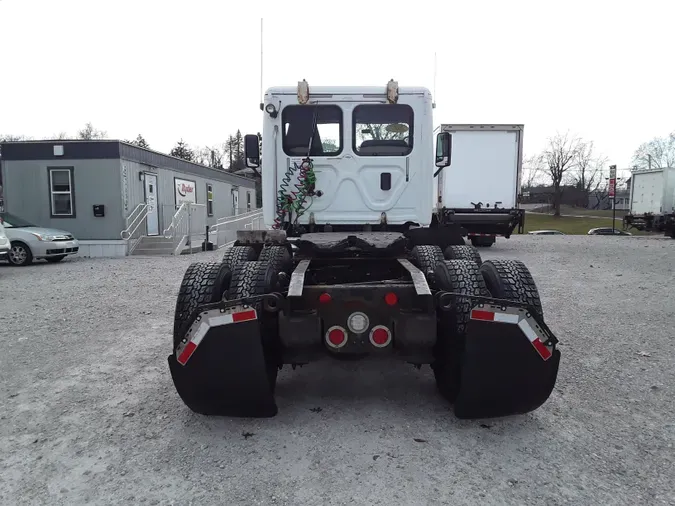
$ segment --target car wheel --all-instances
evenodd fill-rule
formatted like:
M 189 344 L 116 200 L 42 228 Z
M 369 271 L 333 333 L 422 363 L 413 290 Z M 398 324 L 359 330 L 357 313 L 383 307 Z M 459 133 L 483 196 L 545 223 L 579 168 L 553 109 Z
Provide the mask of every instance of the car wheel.
M 8 259 L 10 263 L 15 266 L 24 266 L 28 265 L 32 263 L 33 257 L 31 251 L 29 247 L 23 243 L 19 242 L 12 242 L 10 251 L 8 255 Z

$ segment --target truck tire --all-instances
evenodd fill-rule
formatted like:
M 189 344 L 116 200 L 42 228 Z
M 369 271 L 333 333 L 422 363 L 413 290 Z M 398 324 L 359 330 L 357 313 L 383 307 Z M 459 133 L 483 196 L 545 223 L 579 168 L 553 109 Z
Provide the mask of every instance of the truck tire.
M 231 270 L 225 264 L 218 262 L 198 262 L 190 265 L 185 273 L 181 283 L 175 308 L 173 334 L 173 350 L 175 351 L 181 341 L 189 323 L 190 314 L 200 305 L 219 302 L 229 287 L 231 276 Z
M 479 252 L 476 247 L 467 245 L 461 246 L 452 245 L 445 249 L 444 255 L 445 259 L 452 260 L 452 259 L 461 260 L 469 260 L 475 262 L 479 267 L 482 263 L 482 259 Z
M 426 275 L 430 272 L 434 272 L 437 264 L 445 260 L 443 252 L 439 246 L 433 245 L 420 245 L 413 247 L 411 253 L 411 257 L 414 264 Z
M 257 259 L 257 255 L 255 249 L 250 246 L 232 246 L 225 251 L 222 262 L 225 265 L 232 271 L 236 265 L 242 262 L 252 261 Z
M 290 269 L 292 258 L 288 248 L 284 246 L 272 245 L 273 246 L 263 247 L 257 261 L 266 261 L 271 263 L 274 265 L 278 272 L 286 272 Z
M 227 295 L 228 299 L 232 300 L 261 295 L 274 291 L 277 285 L 278 272 L 277 268 L 271 261 L 254 261 L 242 262 L 236 265 L 232 273 L 232 278 Z M 272 314 L 261 311 L 258 307 L 262 344 L 265 355 L 266 369 L 272 392 L 274 392 L 279 367 L 282 365 L 281 358 L 281 346 L 278 331 L 278 314 Z
M 438 389 L 442 396 L 450 402 L 454 402 L 459 391 L 461 372 L 461 357 L 464 349 L 466 337 L 466 327 L 469 320 L 472 304 L 470 299 L 455 297 L 452 309 L 445 311 L 439 311 L 438 337 L 434 352 L 434 360 L 432 367 Z M 438 289 L 469 296 L 485 296 L 489 295 L 485 282 L 480 273 L 478 265 L 472 260 L 446 260 L 437 265 L 435 271 L 435 278 Z
M 525 265 L 521 261 L 515 260 L 487 260 L 480 267 L 480 272 L 491 295 L 494 297 L 530 305 L 538 316 L 543 320 L 543 309 L 535 282 L 531 274 Z

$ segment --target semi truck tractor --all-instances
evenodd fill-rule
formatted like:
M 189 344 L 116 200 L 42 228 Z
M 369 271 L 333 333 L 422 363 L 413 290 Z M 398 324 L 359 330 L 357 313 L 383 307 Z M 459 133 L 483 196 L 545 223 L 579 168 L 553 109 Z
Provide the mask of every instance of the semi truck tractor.
M 453 150 L 452 170 L 442 170 L 434 180 L 435 207 L 444 221 L 458 224 L 466 230 L 467 236 L 474 246 L 491 247 L 499 235 L 508 239 L 517 226 L 519 233 L 523 233 L 525 214 L 519 207 L 524 125 L 476 124 L 443 124 L 435 130 L 452 134 Z
M 630 201 L 629 213 L 623 218 L 624 228 L 634 228 L 639 230 L 663 232 L 667 236 L 675 238 L 675 168 L 655 168 L 651 169 L 633 170 L 631 176 Z
M 434 176 L 454 169 L 453 132 L 438 131 L 435 151 L 431 93 L 424 87 L 401 87 L 393 80 L 381 87 L 311 87 L 303 79 L 296 87 L 272 87 L 264 94 L 261 143 L 257 135 L 244 136 L 246 164 L 261 176 L 265 230 L 239 230 L 236 241 L 217 262 L 195 262 L 186 269 L 177 297 L 169 368 L 177 393 L 190 410 L 206 415 L 272 417 L 279 411 L 274 397 L 278 374 L 283 367 L 309 366 L 328 360 L 356 360 L 397 359 L 419 368 L 430 365 L 440 395 L 452 405 L 458 418 L 483 418 L 525 413 L 541 407 L 554 389 L 560 361 L 557 338 L 547 324 L 534 278 L 522 262 L 515 260 L 482 260 L 477 250 L 464 242 L 460 225 L 439 221 L 433 208 Z

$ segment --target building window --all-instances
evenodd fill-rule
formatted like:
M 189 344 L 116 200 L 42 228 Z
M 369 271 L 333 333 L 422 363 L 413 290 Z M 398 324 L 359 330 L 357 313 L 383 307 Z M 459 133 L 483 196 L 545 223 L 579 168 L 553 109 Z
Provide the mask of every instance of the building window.
M 251 211 L 251 193 L 249 192 L 247 192 L 247 211 Z
M 357 106 L 353 112 L 353 146 L 355 153 L 361 156 L 407 156 L 413 150 L 413 121 L 414 117 L 412 108 L 408 105 L 402 104 L 370 104 Z
M 50 204 L 52 217 L 75 217 L 73 177 L 73 168 L 49 168 Z
M 208 216 L 213 216 L 213 187 L 211 184 L 207 184 L 206 186 L 207 200 L 207 212 Z

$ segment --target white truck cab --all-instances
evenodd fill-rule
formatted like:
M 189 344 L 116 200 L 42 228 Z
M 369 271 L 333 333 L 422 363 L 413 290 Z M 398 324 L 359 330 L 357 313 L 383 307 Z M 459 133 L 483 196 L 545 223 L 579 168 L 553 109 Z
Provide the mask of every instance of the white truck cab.
M 303 81 L 296 87 L 274 87 L 267 90 L 262 104 L 263 120 L 261 161 L 250 158 L 253 150 L 257 151 L 257 136 L 247 136 L 247 165 L 254 168 L 261 164 L 264 222 L 267 227 L 278 227 L 281 209 L 288 200 L 295 200 L 295 212 L 291 211 L 290 219 L 297 224 L 376 226 L 385 222 L 389 226 L 412 224 L 426 227 L 431 222 L 433 203 L 434 145 L 433 141 L 432 98 L 428 89 L 420 87 L 400 87 L 393 81 L 382 87 L 310 87 Z M 301 180 L 310 177 L 314 185 L 309 195 L 302 195 Z M 302 162 L 310 156 L 312 168 Z

